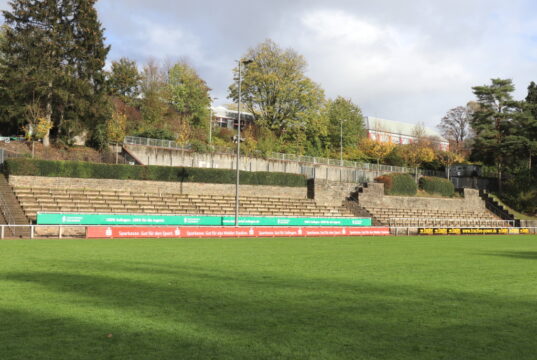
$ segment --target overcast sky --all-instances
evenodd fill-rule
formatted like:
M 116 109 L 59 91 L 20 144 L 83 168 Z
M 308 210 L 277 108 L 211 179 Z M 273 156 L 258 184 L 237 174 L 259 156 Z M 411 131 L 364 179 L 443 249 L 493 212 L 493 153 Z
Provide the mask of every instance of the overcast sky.
M 471 86 L 486 84 L 494 77 L 512 78 L 517 88 L 516 98 L 524 98 L 529 81 L 537 80 L 537 2 L 530 0 L 451 0 L 447 1 L 429 0 L 366 0 L 286 0 L 259 1 L 251 0 L 230 0 L 226 1 L 204 0 L 193 1 L 145 0 L 100 0 L 97 5 L 101 21 L 106 29 L 107 42 L 113 46 L 108 60 L 127 57 L 143 62 L 152 57 L 161 60 L 187 58 L 212 89 L 212 96 L 218 98 L 216 104 L 227 103 L 227 88 L 232 80 L 233 62 L 248 50 L 269 37 L 284 48 L 293 48 L 305 57 L 309 65 L 307 75 L 324 88 L 328 97 L 343 96 L 351 99 L 362 108 L 364 114 L 413 123 L 420 122 L 435 127 L 447 110 L 473 99 Z M 0 0 L 0 7 L 7 9 L 7 0 Z

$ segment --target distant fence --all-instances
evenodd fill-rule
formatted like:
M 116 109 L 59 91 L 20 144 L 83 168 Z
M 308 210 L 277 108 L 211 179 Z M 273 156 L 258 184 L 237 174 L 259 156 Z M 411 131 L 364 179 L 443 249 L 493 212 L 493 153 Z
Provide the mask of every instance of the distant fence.
M 27 156 L 13 152 L 12 152 L 2 148 L 0 148 L 0 167 L 4 164 L 5 160 L 9 159 L 10 158 L 22 158 Z
M 493 191 L 497 190 L 498 184 L 498 180 L 495 178 L 471 177 L 451 177 L 450 180 L 454 185 L 456 189 L 470 188 L 473 189 L 482 190 Z
M 312 172 L 315 165 L 322 165 L 347 168 L 364 172 L 377 172 L 380 174 L 389 172 L 408 173 L 415 174 L 416 169 L 411 168 L 369 163 L 318 157 L 307 156 L 274 152 L 266 154 L 259 152 L 255 152 L 252 154 L 243 155 L 248 157 L 261 158 L 268 160 L 285 161 L 294 162 L 311 166 L 308 170 L 304 170 L 304 175 L 316 176 Z M 151 146 L 179 150 L 192 151 L 192 147 L 188 145 L 181 146 L 174 141 L 127 136 L 124 140 L 124 143 L 130 145 L 136 145 Z M 445 172 L 432 170 L 418 169 L 418 175 L 445 177 Z M 235 149 L 220 147 L 213 147 L 213 152 L 221 154 L 235 154 Z M 359 173 L 349 173 L 343 176 L 348 179 L 357 179 L 364 176 Z

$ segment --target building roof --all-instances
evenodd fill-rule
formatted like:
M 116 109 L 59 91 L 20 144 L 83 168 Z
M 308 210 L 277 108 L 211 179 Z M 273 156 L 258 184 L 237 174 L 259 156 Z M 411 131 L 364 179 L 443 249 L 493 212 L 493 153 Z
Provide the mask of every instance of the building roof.
M 224 106 L 218 106 L 216 107 L 212 107 L 213 115 L 217 117 L 230 118 L 237 118 L 238 114 L 238 110 L 231 110 L 227 108 Z M 249 112 L 245 111 L 241 108 L 241 117 L 244 116 L 249 117 L 253 117 L 253 114 Z
M 376 131 L 400 135 L 413 137 L 414 131 L 416 124 L 412 124 L 398 121 L 384 119 L 370 116 L 365 116 L 365 125 L 368 130 Z M 424 131 L 426 136 L 433 136 L 438 138 L 444 142 L 448 142 L 437 131 L 431 128 L 423 126 Z

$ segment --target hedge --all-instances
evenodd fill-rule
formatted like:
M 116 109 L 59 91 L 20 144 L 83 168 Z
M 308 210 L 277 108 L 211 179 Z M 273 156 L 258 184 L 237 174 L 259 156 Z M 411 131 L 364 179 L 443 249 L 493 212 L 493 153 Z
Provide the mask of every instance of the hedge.
M 236 180 L 236 170 L 179 167 L 149 166 L 116 165 L 74 161 L 54 161 L 17 158 L 15 159 L 7 159 L 4 164 L 4 172 L 9 175 L 57 177 L 80 178 L 135 180 L 211 183 L 222 184 L 234 184 Z M 304 175 L 270 172 L 250 172 L 240 171 L 240 184 L 251 185 L 261 185 L 301 187 L 306 187 L 306 179 Z
M 384 190 L 386 195 L 394 195 L 415 196 L 417 193 L 417 186 L 415 182 L 413 177 L 407 174 L 397 173 L 391 173 L 376 178 L 375 181 L 382 183 L 384 183 Z
M 439 194 L 447 197 L 451 197 L 455 194 L 455 189 L 453 183 L 447 179 L 436 177 L 422 177 L 419 181 L 419 187 L 423 190 L 430 194 Z

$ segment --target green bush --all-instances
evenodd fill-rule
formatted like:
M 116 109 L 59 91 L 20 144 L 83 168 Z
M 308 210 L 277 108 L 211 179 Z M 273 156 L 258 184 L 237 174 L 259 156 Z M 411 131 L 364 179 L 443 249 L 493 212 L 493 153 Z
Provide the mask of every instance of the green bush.
M 455 193 L 455 189 L 453 183 L 447 179 L 443 178 L 435 177 L 421 177 L 419 181 L 419 187 L 423 190 L 430 194 L 437 194 L 448 197 L 452 197 Z
M 386 195 L 396 195 L 411 196 L 415 196 L 417 192 L 417 186 L 415 182 L 413 177 L 407 174 L 397 173 L 391 173 L 376 178 L 375 181 L 382 183 L 384 183 L 384 190 Z
M 149 180 L 156 181 L 172 181 L 228 184 L 234 184 L 236 180 L 236 170 L 217 169 L 151 166 L 116 165 L 71 161 L 52 161 L 18 158 L 5 160 L 4 172 L 9 175 L 34 176 L 79 178 Z M 306 187 L 306 179 L 303 175 L 269 172 L 250 172 L 240 171 L 240 184 L 251 185 L 261 185 L 301 187 Z

